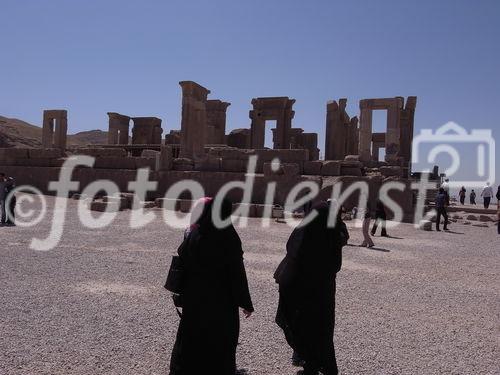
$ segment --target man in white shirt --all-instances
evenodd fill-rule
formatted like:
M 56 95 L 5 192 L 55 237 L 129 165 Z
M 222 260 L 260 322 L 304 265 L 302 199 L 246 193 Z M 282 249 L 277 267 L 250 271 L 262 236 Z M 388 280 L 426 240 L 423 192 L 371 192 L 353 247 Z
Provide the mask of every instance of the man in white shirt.
M 491 188 L 489 181 L 484 188 L 481 194 L 481 197 L 483 197 L 484 208 L 487 209 L 488 209 L 491 201 L 491 199 L 494 195 L 494 193 L 492 187 Z
M 450 199 L 449 190 L 450 192 L 449 184 L 449 180 L 447 177 L 443 183 L 442 182 L 441 189 L 442 187 L 446 196 L 446 205 L 449 206 L 450 204 Z

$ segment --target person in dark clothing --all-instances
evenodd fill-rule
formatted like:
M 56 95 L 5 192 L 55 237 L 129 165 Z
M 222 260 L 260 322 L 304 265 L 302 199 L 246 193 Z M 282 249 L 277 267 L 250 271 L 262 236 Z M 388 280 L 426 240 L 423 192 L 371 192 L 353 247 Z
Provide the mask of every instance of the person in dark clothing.
M 213 202 L 211 198 L 206 198 L 199 204 L 203 204 L 202 214 L 186 234 L 178 252 L 183 269 L 181 298 L 182 314 L 170 362 L 170 375 L 218 374 L 223 375 L 234 375 L 236 371 L 236 349 L 238 342 L 240 324 L 238 309 L 241 308 L 248 319 L 254 310 L 249 291 L 243 260 L 243 253 L 240 239 L 234 227 L 230 225 L 223 229 L 216 228 L 212 218 Z M 231 203 L 225 200 L 222 205 L 222 220 L 231 216 Z
M 371 231 L 371 235 L 374 236 L 377 230 L 379 223 L 381 226 L 381 236 L 385 237 L 389 237 L 386 230 L 386 223 L 387 217 L 384 204 L 381 200 L 382 199 L 377 199 L 376 204 L 375 217 L 375 221 Z
M 498 234 L 500 234 L 500 186 L 498 186 L 497 193 L 496 192 L 497 206 L 497 219 L 498 221 L 497 226 Z
M 464 186 L 463 186 L 460 191 L 459 194 L 460 202 L 463 206 L 465 204 L 466 194 L 466 190 Z
M 16 204 L 15 187 L 15 181 L 13 177 L 9 177 L 6 181 L 5 186 L 5 198 L 6 196 L 5 202 L 6 206 L 5 207 L 5 224 L 9 226 L 15 226 L 15 210 Z
M 446 208 L 447 203 L 447 196 L 443 188 L 440 188 L 438 194 L 436 198 L 436 208 L 437 212 L 436 229 L 438 231 L 440 231 L 440 226 L 441 216 L 445 217 L 444 218 L 444 231 L 448 230 L 448 216 Z
M 476 194 L 474 190 L 472 190 L 470 194 L 470 204 L 472 205 L 476 205 Z
M 336 273 L 340 271 L 342 260 L 342 247 L 348 242 L 348 230 L 338 214 L 335 228 L 328 228 L 329 207 L 327 203 L 322 203 L 314 207 L 318 214 L 312 221 L 304 225 L 299 225 L 292 233 L 286 245 L 287 254 L 276 270 L 274 277 L 279 286 L 279 301 L 276 318 L 276 322 L 283 331 L 287 342 L 294 351 L 293 364 L 304 366 L 304 375 L 317 374 L 319 370 L 324 375 L 338 374 L 333 340 L 335 319 L 335 286 Z

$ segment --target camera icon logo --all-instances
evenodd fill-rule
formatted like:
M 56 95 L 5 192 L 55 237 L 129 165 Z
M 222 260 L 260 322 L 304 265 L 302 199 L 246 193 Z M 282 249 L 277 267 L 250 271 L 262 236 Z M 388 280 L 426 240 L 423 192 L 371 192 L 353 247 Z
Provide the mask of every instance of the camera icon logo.
M 477 186 L 495 182 L 495 141 L 493 137 L 491 129 L 474 129 L 469 133 L 462 127 L 454 122 L 448 122 L 440 127 L 434 133 L 432 129 L 423 129 L 419 135 L 414 138 L 412 149 L 412 160 L 413 164 L 431 164 L 436 162 L 438 155 L 443 154 L 448 154 L 451 159 L 451 164 L 444 172 L 446 176 L 451 178 L 450 185 L 451 188 L 459 188 L 462 186 Z M 467 159 L 472 159 L 475 152 L 477 161 L 476 168 L 476 179 L 472 180 L 461 180 L 453 179 L 453 175 L 462 174 L 458 173 L 463 165 L 460 154 L 456 147 L 461 144 L 463 148 L 467 148 L 466 152 L 462 151 L 462 156 L 466 156 Z M 424 146 L 432 148 L 427 152 L 422 152 Z M 470 177 L 470 172 L 466 174 Z

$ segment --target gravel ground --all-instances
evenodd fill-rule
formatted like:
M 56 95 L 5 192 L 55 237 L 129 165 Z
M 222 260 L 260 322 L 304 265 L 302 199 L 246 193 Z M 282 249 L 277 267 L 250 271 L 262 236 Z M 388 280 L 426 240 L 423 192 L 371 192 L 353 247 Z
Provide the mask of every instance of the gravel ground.
M 32 237 L 46 237 L 50 227 L 50 219 L 33 228 L 0 228 L 0 333 L 0 374 L 166 374 L 178 320 L 168 293 L 162 288 L 170 260 L 180 242 L 183 230 L 171 229 L 164 224 L 157 209 L 158 218 L 145 228 L 132 230 L 128 227 L 129 212 L 122 212 L 107 229 L 86 229 L 78 221 L 75 201 L 69 201 L 69 212 L 62 241 L 56 249 L 48 252 L 39 252 L 28 249 Z M 499 294 L 500 242 L 495 227 L 483 228 L 454 224 L 450 233 L 424 232 L 405 224 L 391 230 L 392 238 L 375 238 L 377 248 L 372 250 L 351 246 L 345 247 L 343 267 L 337 278 L 337 308 L 335 341 L 341 374 L 499 374 Z M 272 279 L 273 271 L 284 254 L 284 246 L 292 228 L 273 222 L 269 228 L 261 228 L 257 219 L 250 219 L 248 227 L 238 229 L 243 242 L 247 271 L 256 312 L 249 320 L 243 320 L 238 353 L 238 366 L 247 370 L 249 374 L 295 374 L 297 370 L 290 365 L 291 353 L 274 321 L 277 304 L 277 288 Z M 350 223 L 352 245 L 361 243 L 361 232 Z

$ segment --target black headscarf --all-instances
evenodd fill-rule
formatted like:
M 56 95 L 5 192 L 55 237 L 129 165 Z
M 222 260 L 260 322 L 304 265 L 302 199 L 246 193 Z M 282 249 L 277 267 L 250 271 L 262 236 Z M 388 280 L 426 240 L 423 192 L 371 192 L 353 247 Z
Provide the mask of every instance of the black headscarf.
M 213 219 L 213 214 L 219 215 L 219 216 L 223 221 L 230 217 L 232 213 L 232 202 L 225 198 L 223 199 L 220 210 L 220 213 L 212 213 L 215 208 L 213 197 L 205 197 L 198 200 L 194 205 L 192 212 L 192 220 L 190 226 L 186 232 L 186 238 L 191 232 L 195 231 L 201 235 L 216 235 L 224 233 L 225 235 L 232 234 L 238 237 L 234 228 L 234 227 L 230 221 L 224 228 L 217 228 Z

